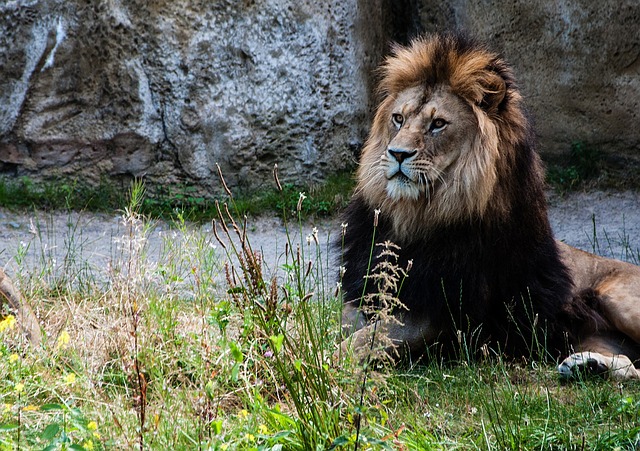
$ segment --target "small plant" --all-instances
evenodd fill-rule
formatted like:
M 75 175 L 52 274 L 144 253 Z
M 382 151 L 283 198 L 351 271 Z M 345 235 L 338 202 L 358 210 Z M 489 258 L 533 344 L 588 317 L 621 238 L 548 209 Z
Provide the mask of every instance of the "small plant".
M 599 150 L 582 142 L 579 141 L 572 144 L 567 164 L 561 165 L 556 165 L 549 168 L 547 172 L 547 180 L 553 186 L 563 191 L 569 191 L 583 186 L 585 183 L 598 177 L 601 171 L 602 163 L 602 156 Z
M 364 401 L 372 365 L 384 362 L 393 362 L 392 350 L 397 346 L 391 340 L 386 329 L 390 323 L 401 324 L 394 314 L 401 310 L 406 310 L 406 306 L 398 299 L 402 285 L 410 268 L 404 269 L 398 265 L 398 246 L 387 241 L 377 245 L 381 250 L 377 257 L 376 264 L 366 277 L 375 287 L 374 291 L 366 292 L 366 284 L 360 307 L 369 318 L 372 329 L 369 347 L 361 350 L 356 350 L 356 358 L 364 364 L 360 376 L 362 380 L 357 413 L 355 417 L 356 435 L 354 442 L 354 450 L 359 449 L 361 428 L 367 410 Z M 378 210 L 374 222 L 374 238 L 377 225 Z M 358 351 L 365 352 L 364 356 L 358 355 Z
M 45 427 L 40 436 L 41 441 L 46 445 L 43 449 L 47 451 L 60 449 L 83 450 L 89 450 L 94 449 L 99 446 L 100 434 L 97 432 L 98 426 L 95 421 L 88 421 L 81 410 L 75 407 L 71 407 L 64 404 L 45 404 L 39 408 L 39 411 L 51 417 L 51 422 Z

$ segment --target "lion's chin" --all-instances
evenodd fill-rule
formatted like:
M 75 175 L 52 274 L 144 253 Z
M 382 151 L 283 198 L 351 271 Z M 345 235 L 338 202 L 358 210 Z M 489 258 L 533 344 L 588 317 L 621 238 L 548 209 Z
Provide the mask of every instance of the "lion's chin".
M 386 188 L 386 192 L 389 197 L 395 201 L 404 200 L 417 200 L 420 195 L 420 189 L 416 184 L 406 177 L 399 177 L 397 176 L 387 182 Z

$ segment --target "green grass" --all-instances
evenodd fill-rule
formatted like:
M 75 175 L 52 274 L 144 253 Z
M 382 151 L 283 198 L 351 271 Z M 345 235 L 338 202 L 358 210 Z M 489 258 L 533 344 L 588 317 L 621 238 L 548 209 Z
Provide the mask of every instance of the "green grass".
M 83 183 L 77 180 L 67 179 L 56 180 L 47 182 L 37 182 L 27 177 L 22 177 L 15 179 L 0 177 L 0 207 L 13 208 L 36 208 L 50 210 L 68 210 L 111 211 L 124 207 L 127 203 L 126 190 L 120 190 L 112 183 L 106 180 L 102 180 L 96 186 Z
M 582 142 L 575 142 L 572 145 L 566 161 L 552 165 L 548 169 L 546 174 L 548 183 L 557 190 L 561 192 L 579 189 L 583 187 L 590 182 L 594 181 L 602 173 L 604 164 L 603 157 L 600 151 L 593 146 L 589 146 Z
M 31 267 L 24 255 L 17 257 L 11 274 L 42 322 L 46 340 L 42 348 L 30 346 L 10 319 L 0 323 L 0 449 L 234 449 L 249 450 L 368 449 L 495 449 L 530 450 L 635 449 L 640 445 L 640 383 L 589 379 L 563 384 L 552 365 L 531 361 L 505 361 L 500 358 L 444 364 L 434 361 L 397 369 L 363 364 L 358 359 L 333 356 L 340 341 L 340 293 L 328 279 L 335 271 L 324 244 L 296 233 L 308 198 L 291 205 L 292 194 L 282 190 L 282 203 L 290 232 L 286 252 L 278 267 L 257 257 L 234 214 L 229 216 L 221 206 L 215 235 L 178 219 L 166 233 L 156 262 L 150 259 L 147 237 L 155 222 L 139 213 L 145 198 L 138 184 L 122 216 L 122 236 L 115 238 L 108 264 L 91 268 L 80 249 L 67 248 L 63 265 L 48 252 L 48 230 L 35 234 L 28 250 L 40 256 Z M 69 226 L 66 242 L 75 243 L 76 228 Z
M 12 179 L 0 177 L 0 207 L 25 209 L 67 210 L 105 212 L 124 209 L 128 202 L 125 189 L 111 181 L 103 180 L 95 186 L 76 180 L 35 181 L 27 177 Z M 300 186 L 292 184 L 284 184 L 282 192 L 274 187 L 256 191 L 235 193 L 235 206 L 239 215 L 284 214 L 297 214 L 296 207 L 300 191 L 308 197 L 301 212 L 302 218 L 331 216 L 345 207 L 354 186 L 353 174 L 346 172 L 330 175 L 323 184 L 311 186 Z M 209 221 L 217 216 L 216 201 L 224 201 L 225 196 L 204 197 L 196 186 L 185 185 L 168 187 L 158 186 L 146 195 L 138 209 L 139 213 L 148 217 L 175 220 L 179 217 L 186 218 L 191 221 Z
M 546 179 L 549 186 L 559 194 L 580 190 L 640 190 L 640 174 L 637 168 L 639 163 L 633 157 L 608 154 L 600 151 L 596 146 L 579 141 L 572 143 L 570 150 L 566 155 L 560 156 L 546 155 L 545 162 L 547 166 Z

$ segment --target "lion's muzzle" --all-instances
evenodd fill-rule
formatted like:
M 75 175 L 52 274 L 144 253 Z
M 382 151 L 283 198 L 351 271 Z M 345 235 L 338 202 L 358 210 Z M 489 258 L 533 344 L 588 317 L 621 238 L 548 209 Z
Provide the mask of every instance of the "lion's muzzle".
M 418 152 L 417 150 L 409 150 L 397 147 L 390 147 L 387 149 L 388 163 L 386 173 L 388 181 L 397 177 L 404 181 L 413 181 L 412 172 L 410 168 L 408 167 L 415 158 Z
M 387 151 L 390 157 L 394 159 L 401 165 L 404 161 L 410 159 L 415 156 L 419 152 L 416 150 L 409 150 L 401 148 L 389 147 Z

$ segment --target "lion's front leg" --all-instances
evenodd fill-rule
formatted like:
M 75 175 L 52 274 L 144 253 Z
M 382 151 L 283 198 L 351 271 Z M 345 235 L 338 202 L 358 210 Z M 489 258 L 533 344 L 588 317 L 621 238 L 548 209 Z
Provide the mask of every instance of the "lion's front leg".
M 630 359 L 626 356 L 621 354 L 615 355 L 607 355 L 595 352 L 587 351 L 572 354 L 568 357 L 558 366 L 558 370 L 561 376 L 567 378 L 575 378 L 582 374 L 589 374 L 606 375 L 617 380 L 640 379 L 640 371 L 636 369 Z
M 351 303 L 345 303 L 342 318 L 342 329 L 343 339 L 339 351 L 342 356 L 353 353 L 359 360 L 370 356 L 377 359 L 387 357 L 394 359 L 408 355 L 417 350 L 424 350 L 436 335 L 429 326 L 429 320 L 412 318 L 410 314 L 403 315 L 370 321 Z
M 388 328 L 389 324 L 378 321 L 374 323 L 368 320 L 364 314 L 356 307 L 354 301 L 344 303 L 342 317 L 342 326 L 341 330 L 343 339 L 340 346 L 339 353 L 336 357 L 353 356 L 360 360 L 364 360 L 375 353 L 381 353 L 385 355 L 393 358 L 396 354 L 395 346 L 383 339 L 388 333 Z

